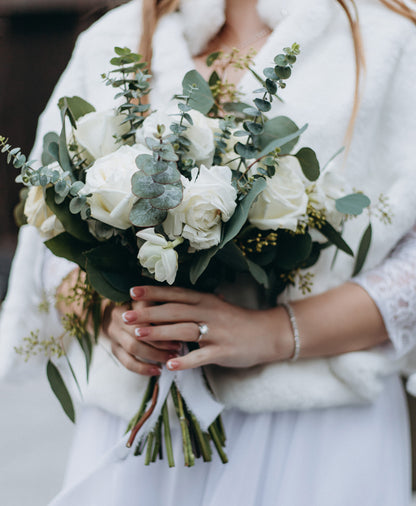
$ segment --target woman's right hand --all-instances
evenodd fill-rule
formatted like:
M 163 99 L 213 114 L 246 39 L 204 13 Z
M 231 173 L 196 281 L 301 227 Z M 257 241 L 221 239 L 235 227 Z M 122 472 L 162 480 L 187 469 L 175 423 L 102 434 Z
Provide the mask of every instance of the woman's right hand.
M 104 316 L 103 327 L 104 334 L 110 339 L 112 352 L 122 365 L 131 371 L 142 375 L 151 376 L 160 375 L 161 371 L 161 365 L 165 363 L 169 360 L 176 357 L 182 345 L 176 341 L 147 342 L 142 339 L 139 341 L 135 333 L 135 327 L 127 324 L 132 322 L 130 320 L 135 318 L 135 310 L 140 310 L 143 306 L 148 305 L 146 302 L 133 302 L 131 308 L 129 305 L 117 306 L 111 305 Z

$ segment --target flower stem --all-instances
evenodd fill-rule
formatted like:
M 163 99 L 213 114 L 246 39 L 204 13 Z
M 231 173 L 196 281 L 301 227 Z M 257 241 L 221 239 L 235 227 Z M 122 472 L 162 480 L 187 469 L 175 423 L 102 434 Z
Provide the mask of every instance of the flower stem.
M 209 428 L 209 433 L 214 444 L 221 459 L 222 463 L 228 463 L 228 458 L 224 451 L 218 434 L 217 429 L 213 423 Z
M 189 431 L 187 424 L 181 395 L 174 382 L 171 388 L 172 396 L 178 416 L 182 433 L 184 458 L 186 467 L 191 467 L 194 465 L 195 457 L 192 448 Z
M 149 408 L 140 419 L 132 430 L 131 435 L 126 445 L 129 449 L 132 445 L 136 436 L 140 429 L 147 420 L 150 417 L 154 410 L 156 405 L 159 391 L 159 386 L 157 381 L 154 386 L 152 397 L 152 402 Z
M 144 464 L 147 466 L 149 465 L 151 461 L 153 445 L 154 437 L 154 432 L 150 432 L 148 436 L 147 448 L 146 453 L 145 460 Z
M 168 410 L 167 406 L 167 402 L 165 402 L 162 409 L 162 415 L 164 430 L 164 437 L 169 467 L 175 467 L 172 444 L 170 427 Z

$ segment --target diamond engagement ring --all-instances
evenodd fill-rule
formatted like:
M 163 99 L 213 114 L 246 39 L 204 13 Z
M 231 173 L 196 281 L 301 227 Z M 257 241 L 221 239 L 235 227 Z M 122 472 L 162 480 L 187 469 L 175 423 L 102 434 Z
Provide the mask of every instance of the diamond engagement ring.
M 203 324 L 198 324 L 199 333 L 199 337 L 197 338 L 197 342 L 201 341 L 202 337 L 208 334 L 209 329 L 207 324 L 201 323 Z

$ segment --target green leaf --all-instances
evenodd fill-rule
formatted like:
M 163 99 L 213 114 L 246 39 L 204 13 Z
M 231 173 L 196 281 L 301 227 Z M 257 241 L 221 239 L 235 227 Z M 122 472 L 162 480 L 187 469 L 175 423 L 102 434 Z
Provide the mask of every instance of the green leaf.
M 43 143 L 42 164 L 46 166 L 54 162 L 59 160 L 59 135 L 54 132 L 50 132 L 45 135 L 43 139 Z
M 287 66 L 288 61 L 286 55 L 282 54 L 278 54 L 274 59 L 275 64 L 281 67 L 283 67 Z
M 76 214 L 80 213 L 81 210 L 85 204 L 85 197 L 75 197 L 69 201 L 69 209 L 72 214 Z
M 153 207 L 148 199 L 140 199 L 134 204 L 130 214 L 129 218 L 132 224 L 138 227 L 143 228 L 151 227 L 156 226 L 162 223 L 165 219 L 167 215 L 167 211 L 161 209 L 157 209 Z
M 240 201 L 233 215 L 226 225 L 224 236 L 220 246 L 222 247 L 237 236 L 247 220 L 250 209 L 254 201 L 261 192 L 266 188 L 267 184 L 266 180 L 261 177 L 255 180 L 251 188 L 243 200 Z
M 279 139 L 274 140 L 268 145 L 257 155 L 259 158 L 267 155 L 273 151 L 277 148 L 281 148 L 280 154 L 284 154 L 286 152 L 287 146 L 294 141 L 296 143 L 301 134 L 307 129 L 308 125 L 307 124 L 293 133 Z M 286 149 L 282 148 L 286 147 Z
M 132 175 L 132 190 L 133 194 L 140 198 L 147 199 L 162 196 L 166 188 L 162 185 L 154 182 L 153 178 L 145 173 L 140 171 L 137 172 Z
M 59 162 L 63 170 L 69 172 L 72 176 L 72 165 L 70 157 L 68 151 L 66 135 L 65 116 L 65 111 L 62 114 L 62 128 L 61 133 L 59 139 Z
M 263 112 L 267 112 L 270 111 L 271 107 L 270 101 L 269 103 L 268 101 L 258 98 L 256 98 L 255 97 L 254 102 L 259 111 Z
M 176 167 L 176 164 L 170 164 L 164 172 L 157 174 L 153 176 L 153 180 L 157 183 L 162 184 L 172 184 L 180 182 L 180 179 L 181 175 L 179 171 Z
M 245 123 L 244 121 L 244 126 L 251 134 L 255 135 L 259 135 L 263 132 L 264 128 L 262 124 L 250 121 L 246 121 Z
M 281 269 L 286 271 L 290 271 L 297 268 L 310 256 L 312 249 L 312 239 L 310 234 L 296 234 L 294 235 L 289 232 L 281 230 L 278 235 L 278 240 L 277 255 L 273 263 Z
M 95 239 L 90 235 L 87 223 L 81 219 L 79 215 L 75 215 L 70 212 L 68 199 L 60 204 L 55 203 L 55 195 L 54 188 L 52 187 L 45 190 L 45 198 L 47 205 L 50 209 L 57 217 L 64 227 L 64 228 L 67 233 L 80 240 L 87 243 L 95 243 Z
M 298 127 L 290 118 L 283 116 L 279 116 L 269 120 L 265 123 L 262 135 L 256 138 L 256 142 L 259 146 L 261 150 L 277 139 L 280 139 L 299 131 Z M 280 147 L 281 151 L 281 154 L 289 154 L 297 143 L 298 138 L 296 138 Z
M 268 67 L 264 69 L 263 72 L 267 79 L 271 80 L 272 82 L 278 79 L 278 78 L 273 67 Z M 277 86 L 276 89 L 277 91 Z
M 248 267 L 250 273 L 253 277 L 259 284 L 264 286 L 266 289 L 269 288 L 269 279 L 267 274 L 265 270 L 257 264 L 249 259 L 247 257 L 246 260 Z
M 244 116 L 245 115 L 244 110 L 250 107 L 248 104 L 241 102 L 228 102 L 223 105 L 223 107 L 225 112 L 232 113 L 242 116 Z
M 181 203 L 183 196 L 183 188 L 181 182 L 170 185 L 164 185 L 164 192 L 161 196 L 151 199 L 150 204 L 151 202 L 152 207 L 156 208 L 160 210 L 165 210 L 172 209 L 176 207 Z
M 292 72 L 290 67 L 288 66 L 284 67 L 280 66 L 276 66 L 275 68 L 275 72 L 277 76 L 281 79 L 288 79 L 291 75 Z
M 150 176 L 164 172 L 167 168 L 167 162 L 158 162 L 154 159 L 152 155 L 144 154 L 140 154 L 136 159 L 136 166 L 145 173 Z
M 118 244 L 107 242 L 85 252 L 86 262 L 86 270 L 89 281 L 99 294 L 116 302 L 124 302 L 129 300 L 129 291 L 130 287 L 138 283 L 140 277 L 137 263 L 134 255 L 126 248 Z
M 371 203 L 370 199 L 365 195 L 361 193 L 354 193 L 338 199 L 336 201 L 336 209 L 340 212 L 344 214 L 348 214 L 356 216 L 362 213 L 364 209 L 368 207 Z
M 76 239 L 71 235 L 65 232 L 64 232 L 45 242 L 45 246 L 56 256 L 64 258 L 75 263 L 84 269 L 85 267 L 85 261 L 84 252 L 91 248 L 91 244 L 80 241 Z
M 47 377 L 52 390 L 59 401 L 64 411 L 70 420 L 75 424 L 75 412 L 72 400 L 68 390 L 59 371 L 55 365 L 49 360 L 47 364 Z
M 311 181 L 315 181 L 319 178 L 320 172 L 320 167 L 315 152 L 311 148 L 305 147 L 298 151 L 295 155 L 299 162 L 301 166 L 303 172 L 306 178 Z
M 214 99 L 210 87 L 200 73 L 195 70 L 190 70 L 185 76 L 182 82 L 184 96 L 191 94 L 188 104 L 194 109 L 204 114 L 208 113 L 214 104 Z
M 371 244 L 372 236 L 372 227 L 371 222 L 366 229 L 361 239 L 358 251 L 357 253 L 355 267 L 352 275 L 355 276 L 361 271 L 363 267 L 368 254 L 369 249 Z
M 61 110 L 67 108 L 72 118 L 75 122 L 81 117 L 96 110 L 92 105 L 80 97 L 76 96 L 72 97 L 64 97 L 59 100 L 58 106 Z
M 351 256 L 354 256 L 353 252 L 346 242 L 344 240 L 339 232 L 337 231 L 326 221 L 323 226 L 320 227 L 319 230 L 330 242 L 338 248 L 346 253 Z
M 243 158 L 248 159 L 256 158 L 257 149 L 254 146 L 242 144 L 241 142 L 237 142 L 234 147 L 234 151 Z
M 217 51 L 208 55 L 206 59 L 206 65 L 209 67 L 217 60 L 222 53 L 222 51 Z

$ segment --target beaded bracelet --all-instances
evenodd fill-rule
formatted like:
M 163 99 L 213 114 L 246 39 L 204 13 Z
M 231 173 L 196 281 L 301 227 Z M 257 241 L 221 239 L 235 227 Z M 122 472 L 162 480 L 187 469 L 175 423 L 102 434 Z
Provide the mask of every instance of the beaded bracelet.
M 293 333 L 294 341 L 294 351 L 292 357 L 288 360 L 291 362 L 295 362 L 298 360 L 300 353 L 300 349 L 301 349 L 299 332 L 295 315 L 293 309 L 289 303 L 282 303 L 281 305 L 284 307 L 288 314 L 290 321 Z

